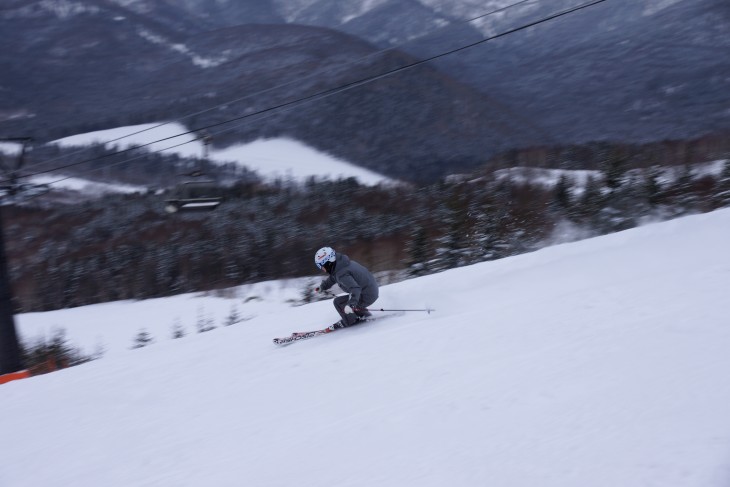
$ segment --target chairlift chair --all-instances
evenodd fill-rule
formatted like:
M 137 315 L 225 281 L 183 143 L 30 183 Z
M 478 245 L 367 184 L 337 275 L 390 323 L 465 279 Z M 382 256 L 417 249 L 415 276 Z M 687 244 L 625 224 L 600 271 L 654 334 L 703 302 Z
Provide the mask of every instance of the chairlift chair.
M 165 208 L 168 213 L 199 211 L 210 211 L 216 209 L 222 201 L 222 197 L 220 189 L 213 180 L 204 180 L 202 181 L 187 181 L 179 184 L 174 192 L 173 198 L 165 200 L 166 205 Z M 203 143 L 203 160 L 207 161 L 209 154 L 209 145 L 212 141 L 212 137 L 206 133 L 202 133 L 199 138 Z M 202 168 L 198 168 L 189 173 L 180 176 L 197 178 L 204 175 Z
M 172 213 L 180 212 L 209 211 L 216 209 L 221 204 L 222 200 L 220 189 L 213 181 L 191 181 L 180 184 L 175 190 L 172 198 L 165 200 L 165 208 L 167 212 Z

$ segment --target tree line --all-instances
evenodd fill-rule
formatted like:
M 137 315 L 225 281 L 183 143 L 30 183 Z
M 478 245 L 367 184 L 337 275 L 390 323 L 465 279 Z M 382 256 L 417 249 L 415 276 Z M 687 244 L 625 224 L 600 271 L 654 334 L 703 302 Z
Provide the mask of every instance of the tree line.
M 630 228 L 647 221 L 666 219 L 730 205 L 730 163 L 726 162 L 721 173 L 703 174 L 692 165 L 639 167 L 617 150 L 604 153 L 597 170 L 582 182 L 576 182 L 567 171 L 553 184 L 515 179 L 500 171 L 483 170 L 429 184 L 362 186 L 354 180 L 263 183 L 255 178 L 245 178 L 225 189 L 225 202 L 214 212 L 170 215 L 164 211 L 164 194 L 111 195 L 70 205 L 32 204 L 4 207 L 9 262 L 16 307 L 19 312 L 42 311 L 123 299 L 145 299 L 274 279 L 315 275 L 312 257 L 317 248 L 328 244 L 355 257 L 376 271 L 403 270 L 415 276 L 531 251 L 555 242 L 603 234 Z

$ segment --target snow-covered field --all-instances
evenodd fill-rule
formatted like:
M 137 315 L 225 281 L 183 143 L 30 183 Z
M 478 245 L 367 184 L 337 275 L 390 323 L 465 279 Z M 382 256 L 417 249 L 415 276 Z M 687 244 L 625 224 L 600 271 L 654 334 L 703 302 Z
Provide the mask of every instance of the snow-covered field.
M 50 185 L 55 189 L 61 188 L 81 192 L 85 194 L 122 193 L 130 193 L 145 192 L 147 188 L 139 186 L 115 183 L 102 183 L 81 178 L 69 177 L 60 177 L 47 174 L 31 177 L 30 180 L 31 184 L 44 185 Z
M 270 338 L 334 322 L 335 312 L 328 301 L 293 308 L 284 301 L 298 295 L 303 282 L 270 283 L 233 290 L 228 297 L 198 296 L 110 304 L 17 317 L 24 336 L 55 324 L 65 326 L 73 342 L 105 342 L 110 352 L 102 359 L 77 367 L 0 386 L 0 427 L 3 449 L 0 483 L 3 487 L 96 486 L 354 486 L 645 487 L 724 487 L 730 485 L 730 299 L 730 208 L 583 241 L 546 248 L 536 252 L 385 286 L 376 307 L 434 307 L 436 313 L 414 313 L 377 321 L 278 349 Z M 192 333 L 197 314 L 225 317 L 234 305 L 249 320 L 201 334 Z M 129 351 L 133 335 L 144 326 L 158 339 L 152 346 Z M 190 333 L 177 341 L 169 338 L 170 326 L 178 316 Z
M 310 177 L 333 180 L 355 176 L 362 184 L 374 185 L 391 180 L 386 177 L 316 150 L 296 140 L 285 138 L 257 140 L 247 144 L 236 145 L 219 150 L 211 149 L 208 158 L 213 162 L 226 163 L 233 162 L 256 172 L 265 179 L 272 180 L 279 178 L 303 182 Z M 101 143 L 111 144 L 123 148 L 130 146 L 142 146 L 151 151 L 163 151 L 167 153 L 176 153 L 184 157 L 194 157 L 199 158 L 203 156 L 203 143 L 192 134 L 177 136 L 188 132 L 187 128 L 177 123 L 129 126 L 76 135 L 53 141 L 58 145 L 68 147 L 81 147 Z

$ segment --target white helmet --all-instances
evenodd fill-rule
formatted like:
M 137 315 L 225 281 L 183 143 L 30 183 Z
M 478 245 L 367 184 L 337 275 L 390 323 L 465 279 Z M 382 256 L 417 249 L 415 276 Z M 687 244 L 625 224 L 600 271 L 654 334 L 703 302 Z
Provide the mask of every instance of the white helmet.
M 315 263 L 319 269 L 322 269 L 324 265 L 328 262 L 334 262 L 336 259 L 336 254 L 334 250 L 330 247 L 323 247 L 316 252 L 315 257 Z

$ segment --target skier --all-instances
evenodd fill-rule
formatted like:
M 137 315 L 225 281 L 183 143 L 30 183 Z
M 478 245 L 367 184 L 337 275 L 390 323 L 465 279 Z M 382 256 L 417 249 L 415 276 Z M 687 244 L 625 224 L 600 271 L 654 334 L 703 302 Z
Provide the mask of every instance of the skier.
M 346 254 L 337 254 L 331 247 L 323 247 L 315 253 L 315 263 L 319 269 L 329 274 L 314 291 L 323 292 L 331 288 L 336 283 L 347 295 L 338 296 L 332 301 L 342 320 L 329 327 L 333 329 L 351 326 L 372 315 L 367 308 L 378 299 L 378 286 L 374 277 L 364 266 L 352 260 Z M 348 305 L 352 312 L 347 312 Z

